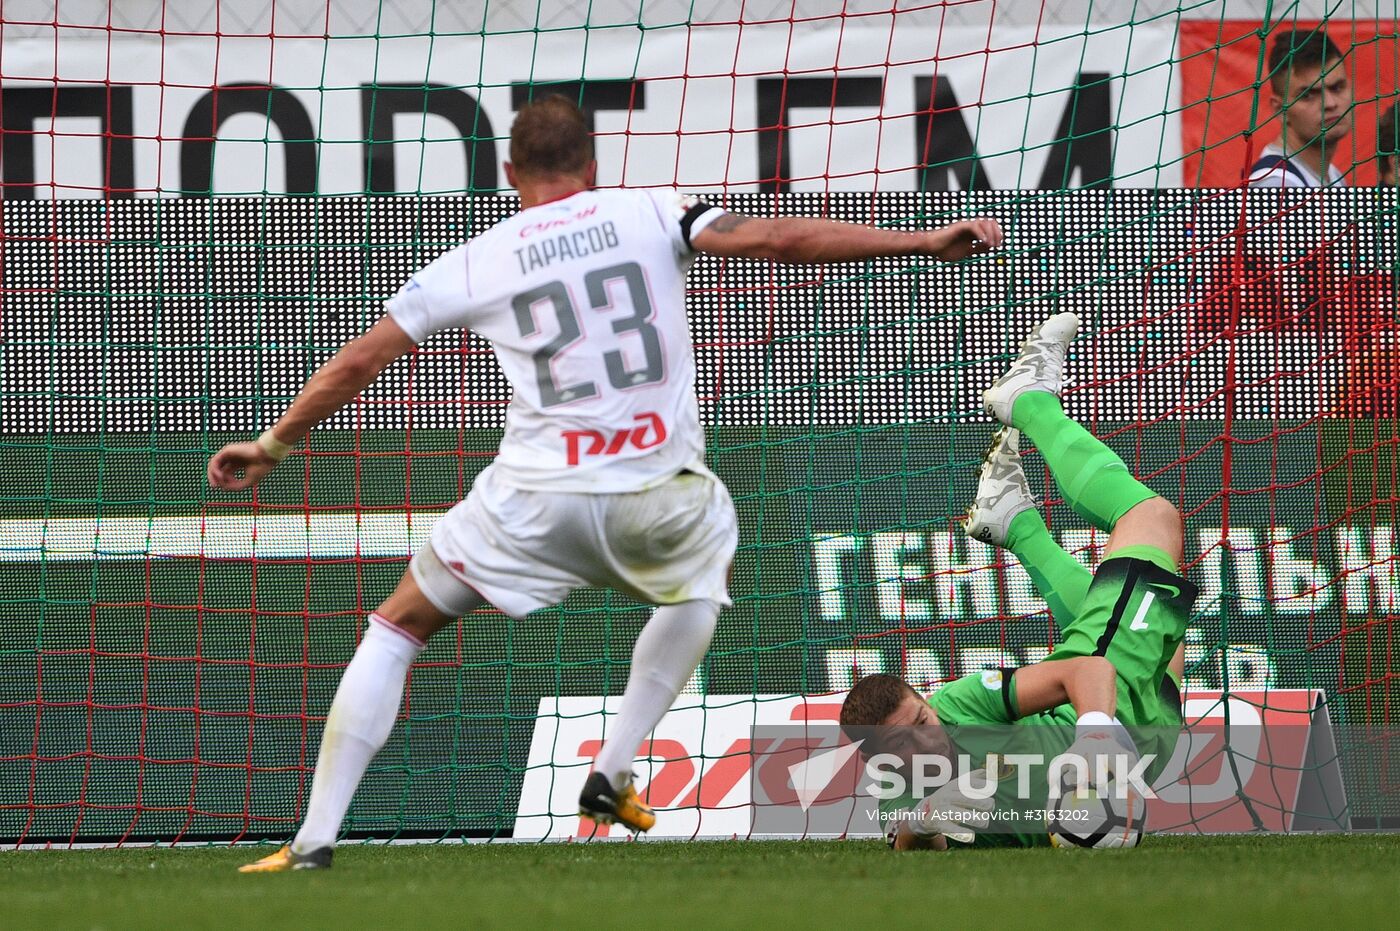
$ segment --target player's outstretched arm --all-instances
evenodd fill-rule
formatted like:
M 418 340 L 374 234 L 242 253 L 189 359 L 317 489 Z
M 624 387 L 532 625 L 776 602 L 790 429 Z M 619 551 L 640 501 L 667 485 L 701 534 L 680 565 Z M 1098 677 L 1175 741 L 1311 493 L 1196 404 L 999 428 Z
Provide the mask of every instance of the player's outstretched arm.
M 1084 758 L 1087 772 L 1105 771 L 1117 773 L 1125 761 L 1137 757 L 1132 737 L 1115 716 L 1117 691 L 1117 674 L 1112 662 L 1101 656 L 1094 655 L 1044 661 L 1015 671 L 1016 704 L 1022 717 L 1069 702 L 1078 714 L 1075 740 L 1065 752 Z
M 1018 669 L 1015 673 L 1015 692 L 1019 715 L 1024 716 L 1047 710 L 1065 703 L 1070 703 L 1081 718 L 1087 714 L 1100 713 L 1112 718 L 1116 711 L 1117 683 L 1116 669 L 1109 660 L 1101 656 L 1076 656 L 1071 658 L 1044 661 Z
M 984 218 L 956 222 L 936 230 L 909 232 L 882 229 L 852 223 L 810 218 L 787 218 L 765 219 L 727 213 L 708 224 L 691 238 L 691 245 L 699 251 L 720 256 L 765 259 L 790 263 L 814 263 L 856 261 L 885 256 L 920 255 L 932 256 L 945 261 L 955 261 L 999 248 L 1003 240 L 1002 230 L 996 220 Z
M 415 343 L 392 318 L 385 316 L 363 335 L 347 343 L 314 373 L 278 423 L 255 441 L 242 441 L 226 445 L 210 459 L 207 470 L 208 480 L 212 486 L 227 490 L 242 490 L 257 484 L 312 428 L 347 404 L 376 379 L 387 366 L 411 349 Z

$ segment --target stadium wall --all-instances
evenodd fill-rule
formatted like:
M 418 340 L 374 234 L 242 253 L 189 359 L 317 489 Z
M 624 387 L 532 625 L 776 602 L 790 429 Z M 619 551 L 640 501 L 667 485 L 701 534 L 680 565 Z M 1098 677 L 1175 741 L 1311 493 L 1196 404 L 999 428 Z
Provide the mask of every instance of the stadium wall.
M 701 259 L 692 273 L 690 303 L 710 461 L 736 497 L 743 542 L 732 585 L 737 598 L 692 689 L 713 694 L 813 694 L 845 688 L 856 670 L 899 670 L 927 687 L 966 671 L 1038 659 L 1054 634 L 1023 573 L 955 530 L 988 430 L 971 412 L 1016 334 L 1054 309 L 1078 309 L 1094 334 L 1074 357 L 1071 411 L 1125 452 L 1132 468 L 1189 514 L 1189 569 L 1203 587 L 1189 637 L 1189 689 L 1324 688 L 1340 721 L 1376 723 L 1391 700 L 1388 635 L 1397 595 L 1393 505 L 1354 487 L 1373 455 L 1337 406 L 1347 383 L 1344 320 L 1385 309 L 1388 292 L 1350 287 L 1395 263 L 1394 204 L 1368 191 L 1301 192 L 1071 191 L 977 204 L 1021 232 L 1020 248 L 994 261 L 924 270 L 907 261 L 831 268 L 821 282 L 770 277 L 766 268 Z M 514 208 L 510 198 L 354 198 L 11 202 L 3 213 L 8 299 L 4 376 L 3 627 L 3 837 L 17 839 L 279 837 L 296 822 L 308 785 L 319 720 L 369 609 L 390 586 L 436 515 L 460 498 L 498 444 L 504 392 L 485 348 L 458 334 L 441 335 L 323 431 L 253 496 L 209 495 L 198 478 L 209 450 L 270 420 L 314 368 L 438 245 L 482 229 Z M 644 608 L 589 591 L 521 623 L 482 613 L 430 646 L 413 673 L 404 720 L 357 802 L 351 830 L 380 836 L 508 833 L 541 698 L 617 694 Z M 1332 242 L 1331 260 L 1263 302 L 1221 274 L 1250 240 L 1235 235 L 1241 216 L 1256 216 L 1266 250 Z M 736 209 L 867 217 L 870 195 L 734 195 Z M 892 223 L 959 212 L 968 194 L 882 194 L 875 219 Z M 1050 499 L 1051 526 L 1089 564 L 1103 542 Z M 1224 337 L 1211 321 L 1221 299 L 1234 308 Z
M 210 450 L 270 423 L 315 366 L 368 323 L 409 272 L 514 209 L 500 170 L 511 114 L 529 92 L 565 80 L 593 112 L 605 184 L 687 186 L 755 214 L 823 215 L 906 227 L 989 213 L 1012 231 L 1006 254 L 950 268 L 891 261 L 813 271 L 701 260 L 688 294 L 711 463 L 735 493 L 744 541 L 733 584 L 738 600 L 691 690 L 716 695 L 806 695 L 844 689 L 857 671 L 898 670 L 921 684 L 1042 655 L 1054 632 L 1022 573 L 955 531 L 987 433 L 976 399 L 1028 325 L 1054 310 L 1077 309 L 1089 324 L 1073 364 L 1072 411 L 1127 454 L 1131 467 L 1189 514 L 1188 560 L 1204 591 L 1188 639 L 1188 689 L 1326 689 L 1340 721 L 1384 724 L 1396 699 L 1394 483 L 1396 201 L 1392 191 L 1240 192 L 1239 171 L 1272 128 L 1260 118 L 1257 24 L 1221 21 L 1224 4 L 999 5 L 974 3 L 884 12 L 874 4 L 747 4 L 745 22 L 684 21 L 688 4 L 581 4 L 390 7 L 296 4 L 75 4 L 7 4 L 0 34 L 0 212 L 5 304 L 0 359 L 0 741 L 0 839 L 19 841 L 283 838 L 301 815 L 323 712 L 368 611 L 402 570 L 407 552 L 495 454 L 507 392 L 482 342 L 446 336 L 391 372 L 253 496 L 211 496 L 198 480 Z M 414 670 L 403 720 L 356 805 L 349 828 L 359 836 L 501 836 L 510 832 L 541 699 L 618 694 L 644 610 L 612 595 L 585 593 L 519 624 L 485 612 L 434 644 Z M 1352 32 L 1359 126 L 1394 89 L 1395 34 L 1378 11 L 1354 5 Z M 1055 534 L 1088 564 L 1103 543 L 1050 500 Z M 1351 793 L 1362 815 L 1394 814 L 1394 789 L 1366 783 Z M 1360 183 L 1368 170 L 1364 129 L 1351 153 Z M 1263 4 L 1230 4 L 1230 16 L 1261 17 Z

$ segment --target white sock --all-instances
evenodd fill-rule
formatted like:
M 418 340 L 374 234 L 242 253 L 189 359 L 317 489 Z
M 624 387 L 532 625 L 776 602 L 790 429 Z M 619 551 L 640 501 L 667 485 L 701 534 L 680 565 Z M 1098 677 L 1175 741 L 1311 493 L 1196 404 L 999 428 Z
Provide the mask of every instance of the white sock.
M 621 789 L 631 777 L 634 760 L 642 742 L 670 708 L 705 655 L 714 632 L 721 606 L 709 601 L 700 600 L 658 607 L 635 642 L 629 678 L 618 714 L 608 722 L 607 740 L 594 760 L 594 770 L 606 774 L 614 788 Z
M 305 820 L 291 846 L 294 852 L 305 853 L 334 844 L 350 802 L 373 756 L 383 747 L 392 729 L 399 708 L 408 669 L 424 645 L 378 615 L 372 613 L 367 631 L 342 677 L 325 724 Z

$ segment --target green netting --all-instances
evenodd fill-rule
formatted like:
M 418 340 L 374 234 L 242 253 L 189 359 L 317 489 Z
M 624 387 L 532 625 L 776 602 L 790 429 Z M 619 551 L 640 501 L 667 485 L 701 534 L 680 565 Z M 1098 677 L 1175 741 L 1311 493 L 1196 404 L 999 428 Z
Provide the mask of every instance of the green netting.
M 277 38 L 103 28 L 105 47 L 74 26 L 4 28 L 4 339 L 0 346 L 0 837 L 13 842 L 285 837 L 302 815 L 323 714 L 368 613 L 389 590 L 433 518 L 459 499 L 496 450 L 508 390 L 482 341 L 462 333 L 435 338 L 322 429 L 253 496 L 210 493 L 202 472 L 211 451 L 272 422 L 314 367 L 367 325 L 412 270 L 515 210 L 501 168 L 512 109 L 544 86 L 579 97 L 595 122 L 604 185 L 681 185 L 753 215 L 817 215 L 908 228 L 994 215 L 1011 234 L 1003 254 L 951 267 L 898 259 L 819 269 L 700 259 L 688 283 L 710 464 L 732 491 L 742 526 L 734 599 L 691 690 L 719 709 L 683 752 L 709 774 L 748 723 L 792 696 L 840 693 L 857 670 L 897 671 L 929 689 L 969 670 L 1035 661 L 1050 647 L 1054 630 L 1023 571 L 957 531 L 989 429 L 978 400 L 1032 322 L 1070 308 L 1085 318 L 1068 406 L 1187 515 L 1189 571 L 1203 589 L 1188 638 L 1188 695 L 1324 689 L 1337 724 L 1387 727 L 1395 698 L 1394 371 L 1396 195 L 1375 189 L 1378 116 L 1395 96 L 1395 15 L 1329 21 L 1349 64 L 1355 130 L 1322 150 L 1352 188 L 1241 191 L 1241 181 L 1282 123 L 1272 111 L 1266 38 L 1304 18 L 1305 9 L 1253 23 L 1179 18 L 1175 6 L 1109 22 L 943 23 L 925 11 L 721 21 L 686 14 L 510 24 L 385 20 L 323 36 L 273 28 Z M 413 670 L 403 719 L 358 796 L 346 830 L 367 837 L 510 836 L 518 814 L 550 814 L 572 834 L 572 809 L 520 794 L 529 772 L 578 773 L 582 757 L 560 737 L 538 757 L 542 706 L 557 736 L 593 696 L 618 696 L 646 609 L 604 592 L 583 592 L 520 623 L 483 611 L 434 641 Z M 1370 761 L 1345 768 L 1351 806 L 1332 822 L 1396 817 L 1394 786 Z M 1103 544 L 1050 495 L 1051 527 L 1065 546 L 1091 562 Z

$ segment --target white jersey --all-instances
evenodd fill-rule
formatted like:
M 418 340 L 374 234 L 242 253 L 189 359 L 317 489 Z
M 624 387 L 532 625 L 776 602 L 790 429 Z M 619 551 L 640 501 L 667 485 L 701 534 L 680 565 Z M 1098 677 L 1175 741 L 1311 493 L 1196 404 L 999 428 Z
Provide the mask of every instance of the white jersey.
M 607 190 L 583 192 L 524 210 L 422 268 L 387 304 L 387 311 L 416 343 L 446 328 L 465 327 L 489 340 L 513 391 L 495 469 L 498 479 L 518 488 L 609 493 L 637 491 L 657 485 L 685 469 L 705 473 L 703 440 L 694 390 L 695 363 L 684 298 L 686 272 L 694 257 L 689 238 L 721 215 L 721 211 L 671 191 Z
M 1325 182 L 1300 159 L 1288 159 L 1281 145 L 1277 142 L 1265 146 L 1259 159 L 1252 168 L 1247 184 L 1250 187 L 1275 188 L 1346 186 L 1346 182 L 1341 171 L 1331 164 L 1327 164 L 1327 178 Z

